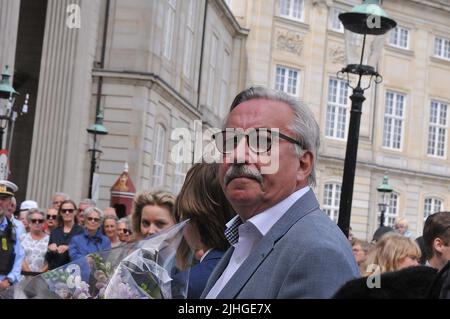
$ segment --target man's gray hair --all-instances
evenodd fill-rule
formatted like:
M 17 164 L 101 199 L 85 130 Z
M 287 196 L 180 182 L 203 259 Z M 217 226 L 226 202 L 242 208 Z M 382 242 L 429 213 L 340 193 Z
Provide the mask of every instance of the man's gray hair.
M 96 205 L 96 201 L 92 199 L 88 198 L 84 198 L 86 199 L 81 200 L 79 204 L 86 204 L 90 206 L 88 207 L 95 207 Z
M 283 102 L 291 108 L 294 114 L 293 124 L 290 128 L 297 136 L 302 145 L 302 147 L 296 144 L 295 148 L 298 155 L 302 155 L 304 150 L 310 151 L 313 155 L 313 164 L 311 173 L 308 179 L 308 184 L 314 186 L 316 182 L 315 164 L 317 158 L 317 154 L 320 144 L 320 134 L 319 127 L 315 119 L 313 114 L 306 104 L 283 92 L 263 87 L 252 87 L 243 91 L 236 96 L 230 107 L 230 112 L 238 105 L 246 101 L 257 99 L 264 99 Z M 228 115 L 224 122 L 226 123 L 228 119 Z

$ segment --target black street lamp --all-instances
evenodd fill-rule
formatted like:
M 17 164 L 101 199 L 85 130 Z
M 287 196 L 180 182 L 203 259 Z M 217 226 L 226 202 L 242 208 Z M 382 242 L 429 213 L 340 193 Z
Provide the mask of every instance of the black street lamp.
M 10 83 L 10 78 L 11 76 L 8 70 L 8 66 L 6 65 L 1 75 L 0 88 L 0 149 L 3 149 L 3 137 L 5 129 L 10 125 L 14 123 L 18 115 L 22 115 L 28 113 L 28 100 L 29 96 L 30 95 L 26 94 L 25 102 L 20 111 L 14 110 L 15 97 L 20 94 L 14 89 Z M 6 144 L 9 146 L 9 143 Z
M 359 135 L 360 121 L 362 110 L 362 104 L 365 99 L 364 95 L 364 91 L 369 88 L 372 78 L 375 77 L 375 83 L 379 84 L 382 80 L 381 75 L 375 70 L 384 43 L 387 32 L 396 26 L 396 22 L 388 17 L 384 11 L 378 4 L 379 0 L 364 0 L 362 4 L 355 6 L 350 12 L 342 13 L 338 16 L 344 26 L 344 33 L 346 46 L 347 66 L 338 72 L 338 77 L 343 78 L 345 73 L 347 76 L 347 85 L 354 90 L 350 98 L 352 102 L 348 134 L 341 192 L 338 225 L 347 237 L 350 223 L 352 200 L 357 154 Z M 354 74 L 358 76 L 357 85 L 354 87 L 350 85 L 350 74 Z M 368 86 L 364 88 L 361 87 L 361 80 L 363 76 L 370 76 Z
M 388 184 L 388 176 L 385 175 L 383 178 L 383 182 L 377 187 L 377 191 L 381 193 L 382 201 L 382 202 L 378 204 L 379 209 L 381 214 L 380 217 L 380 224 L 379 228 L 384 226 L 385 217 L 385 213 L 387 209 L 388 205 L 388 198 L 387 194 L 392 193 L 393 191 L 392 187 Z
M 100 146 L 100 137 L 103 135 L 107 135 L 108 133 L 107 129 L 103 125 L 103 116 L 100 111 L 96 116 L 96 121 L 94 125 L 87 129 L 88 133 L 92 135 L 92 143 L 93 147 L 87 151 L 91 153 L 91 157 L 90 176 L 89 183 L 88 198 L 92 198 L 92 194 L 93 182 L 94 174 L 96 170 L 96 162 L 102 152 L 99 148 Z M 97 155 L 98 152 L 98 157 Z
M 19 94 L 12 86 L 10 82 L 10 78 L 11 76 L 8 70 L 8 66 L 6 65 L 1 75 L 0 86 L 0 179 L 8 179 L 9 172 L 8 163 L 8 156 L 11 149 L 12 137 L 14 130 L 15 121 L 19 115 L 25 115 L 28 111 L 28 101 L 29 95 L 26 93 L 25 102 L 20 110 L 14 107 L 15 99 Z M 8 130 L 8 139 L 5 144 L 7 149 L 4 149 L 4 145 L 3 143 L 5 130 Z

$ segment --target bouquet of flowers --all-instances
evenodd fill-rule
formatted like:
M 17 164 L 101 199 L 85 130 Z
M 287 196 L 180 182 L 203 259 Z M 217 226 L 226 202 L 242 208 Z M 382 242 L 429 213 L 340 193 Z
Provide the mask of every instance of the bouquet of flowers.
M 187 292 L 187 278 L 182 280 L 178 279 L 174 280 L 174 276 L 179 272 L 176 261 L 177 253 L 183 236 L 182 231 L 187 221 L 185 221 L 138 242 L 116 247 L 110 250 L 93 253 L 56 269 L 47 272 L 13 286 L 8 291 L 1 294 L 0 298 L 25 298 L 52 299 L 56 298 L 69 299 L 96 299 L 100 298 L 113 299 L 155 299 L 186 298 Z

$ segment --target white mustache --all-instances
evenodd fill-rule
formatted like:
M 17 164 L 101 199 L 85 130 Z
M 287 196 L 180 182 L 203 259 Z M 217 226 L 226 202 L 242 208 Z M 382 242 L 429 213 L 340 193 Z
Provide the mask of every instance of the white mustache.
M 242 177 L 254 179 L 260 183 L 264 182 L 263 181 L 263 178 L 261 174 L 255 167 L 246 165 L 240 165 L 232 164 L 228 169 L 225 175 L 224 180 L 226 186 L 232 180 L 236 178 Z

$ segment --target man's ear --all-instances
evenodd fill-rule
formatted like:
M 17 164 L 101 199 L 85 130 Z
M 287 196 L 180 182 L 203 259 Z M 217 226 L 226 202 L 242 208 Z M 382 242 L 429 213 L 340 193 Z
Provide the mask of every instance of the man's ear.
M 442 253 L 443 248 L 445 245 L 442 239 L 438 237 L 433 240 L 433 246 L 434 250 L 435 250 L 440 253 Z
M 298 167 L 297 177 L 299 182 L 303 181 L 307 181 L 313 170 L 314 156 L 312 152 L 308 150 L 307 150 L 300 156 L 299 157 L 299 169 Z

